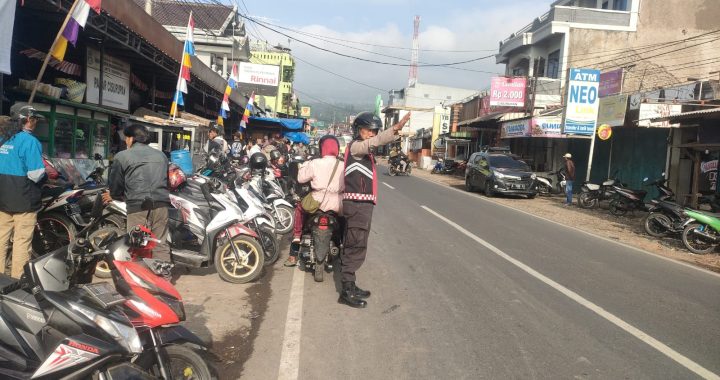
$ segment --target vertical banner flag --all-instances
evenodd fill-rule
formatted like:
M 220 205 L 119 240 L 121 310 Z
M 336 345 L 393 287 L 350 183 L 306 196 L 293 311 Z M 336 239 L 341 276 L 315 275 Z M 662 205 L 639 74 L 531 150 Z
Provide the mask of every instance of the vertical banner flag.
M 247 126 L 253 107 L 254 101 L 254 92 L 253 92 L 247 102 L 242 118 L 240 125 L 240 131 L 244 130 Z
M 570 134 L 593 136 L 597 122 L 599 106 L 599 93 L 600 71 L 592 69 L 580 69 L 572 68 L 570 71 L 563 133 Z
M 236 80 L 238 71 L 237 69 L 237 65 L 234 63 L 232 67 L 232 72 L 228 79 L 228 83 L 225 90 L 217 122 L 219 125 L 224 126 L 224 118 L 228 118 L 228 112 L 230 111 L 229 102 L 229 97 L 233 90 L 236 86 Z
M 191 11 L 189 18 L 184 46 L 181 60 L 180 71 L 176 88 L 175 96 L 174 96 L 170 111 L 170 114 L 174 120 L 177 114 L 178 106 L 184 106 L 183 93 L 187 95 L 187 84 L 191 79 L 191 68 L 192 66 L 190 57 L 195 55 L 194 42 L 193 38 L 194 34 L 194 23 Z
M 99 14 L 101 10 L 101 0 L 76 0 L 77 3 L 60 36 L 57 40 L 51 54 L 55 58 L 60 61 L 63 61 L 67 48 L 68 42 L 75 46 L 78 38 L 79 29 L 85 27 L 89 14 L 90 9 L 92 9 Z

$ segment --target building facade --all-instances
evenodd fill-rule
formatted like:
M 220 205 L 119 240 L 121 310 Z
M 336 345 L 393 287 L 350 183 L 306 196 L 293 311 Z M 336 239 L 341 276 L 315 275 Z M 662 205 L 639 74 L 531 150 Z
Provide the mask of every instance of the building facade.
M 292 56 L 290 49 L 279 46 L 270 46 L 266 41 L 254 41 L 250 47 L 251 53 L 250 62 L 255 64 L 275 66 L 279 66 L 279 82 L 276 92 L 271 95 L 264 95 L 256 96 L 255 101 L 267 112 L 292 116 L 299 116 L 299 102 L 293 91 L 292 84 L 294 80 L 295 70 L 295 62 Z

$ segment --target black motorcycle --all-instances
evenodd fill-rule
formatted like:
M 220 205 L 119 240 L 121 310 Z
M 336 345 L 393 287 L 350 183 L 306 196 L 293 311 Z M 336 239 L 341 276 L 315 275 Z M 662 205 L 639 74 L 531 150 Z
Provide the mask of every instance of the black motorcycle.
M 315 281 L 321 283 L 324 279 L 324 271 L 332 271 L 334 262 L 339 256 L 343 247 L 342 242 L 342 219 L 334 212 L 317 211 L 316 213 L 305 216 L 304 221 L 303 233 L 300 242 L 297 246 L 298 256 L 305 270 L 313 272 Z
M 76 243 L 72 243 L 67 247 L 63 247 L 25 264 L 23 277 L 19 280 L 0 274 L 0 328 L 7 333 L 0 336 L 0 377 L 8 379 L 107 378 L 123 378 L 150 379 L 155 378 L 132 363 L 143 351 L 143 346 L 134 326 L 118 306 L 127 300 L 106 283 L 89 284 L 95 264 L 100 256 L 93 253 L 76 253 Z
M 395 176 L 399 174 L 410 175 L 412 170 L 410 161 L 409 161 L 407 156 L 402 155 L 396 157 L 390 158 L 389 162 L 388 173 L 391 176 Z
M 687 218 L 684 212 L 685 208 L 670 200 L 654 199 L 650 201 L 652 205 L 647 216 L 644 221 L 644 227 L 646 232 L 650 235 L 658 238 L 667 236 L 681 234 L 684 230 Z M 716 213 L 720 208 L 720 203 L 716 197 L 701 197 L 698 204 L 705 204 L 710 206 L 711 212 Z
M 624 185 L 618 180 L 614 178 L 610 178 L 599 185 L 588 182 L 582 183 L 581 192 L 578 197 L 578 203 L 580 207 L 588 209 L 597 207 L 601 201 L 608 201 L 614 199 L 616 194 L 616 187 L 624 187 Z
M 649 211 L 648 207 L 644 201 L 647 191 L 643 190 L 629 189 L 619 185 L 614 185 L 613 189 L 615 192 L 615 198 L 610 202 L 609 207 L 610 213 L 615 216 L 624 216 L 627 212 L 636 210 Z M 648 178 L 644 179 L 644 186 L 655 186 L 660 194 L 657 199 L 661 201 L 673 200 L 674 194 L 671 189 L 666 186 L 666 180 L 663 172 L 663 176 L 648 183 Z

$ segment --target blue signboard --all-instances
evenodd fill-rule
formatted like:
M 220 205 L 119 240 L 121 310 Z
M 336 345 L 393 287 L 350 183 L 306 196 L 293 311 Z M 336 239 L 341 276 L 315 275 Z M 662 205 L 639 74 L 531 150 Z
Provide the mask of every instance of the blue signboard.
M 580 69 L 572 68 L 570 72 L 565 113 L 564 130 L 564 134 L 593 135 L 596 126 L 599 107 L 599 93 L 600 71 L 592 69 Z

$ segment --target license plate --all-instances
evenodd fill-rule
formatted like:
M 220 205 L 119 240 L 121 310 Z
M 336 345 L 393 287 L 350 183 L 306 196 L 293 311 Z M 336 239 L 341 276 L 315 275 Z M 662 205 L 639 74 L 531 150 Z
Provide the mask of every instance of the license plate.
M 67 204 L 66 207 L 66 211 L 67 215 L 76 215 L 81 213 L 80 205 L 73 203 L 71 204 Z
M 510 188 L 515 189 L 521 189 L 521 190 L 525 188 L 525 186 L 521 184 L 514 184 L 510 186 L 512 187 Z

